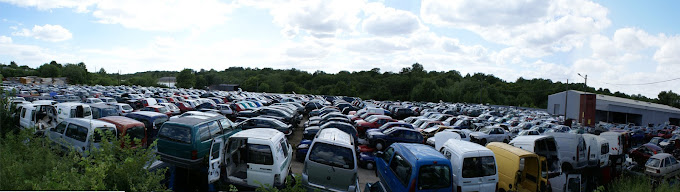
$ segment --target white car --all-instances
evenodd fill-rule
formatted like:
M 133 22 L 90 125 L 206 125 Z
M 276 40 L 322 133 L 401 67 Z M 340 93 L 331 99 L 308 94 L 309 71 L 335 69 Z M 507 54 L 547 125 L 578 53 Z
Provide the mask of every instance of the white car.
M 671 155 L 667 153 L 659 153 L 649 158 L 645 165 L 645 174 L 656 177 L 660 176 L 669 177 L 674 176 L 680 173 L 680 162 Z
M 119 113 L 119 115 L 123 116 L 133 111 L 134 109 L 128 104 L 121 103 L 117 103 L 111 106 L 115 106 Z
M 483 145 L 485 145 L 490 142 L 502 142 L 507 143 L 511 140 L 510 133 L 504 130 L 503 128 L 499 127 L 485 127 L 479 130 L 480 131 L 470 133 L 470 141 L 473 142 Z

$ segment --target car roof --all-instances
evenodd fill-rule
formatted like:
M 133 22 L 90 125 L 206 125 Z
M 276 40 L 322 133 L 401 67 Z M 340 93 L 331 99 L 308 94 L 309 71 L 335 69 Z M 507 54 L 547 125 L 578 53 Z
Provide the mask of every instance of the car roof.
M 353 141 L 352 143 L 353 138 L 347 133 L 339 129 L 335 128 L 327 128 L 325 129 L 321 129 L 317 134 L 315 137 L 314 142 L 321 141 L 327 142 L 344 146 L 353 146 Z
M 547 138 L 552 138 L 552 136 L 548 135 L 520 135 L 522 136 L 518 136 L 511 140 L 510 143 L 527 142 L 533 142 L 536 140 Z
M 433 148 L 429 146 L 421 144 L 409 143 L 395 143 L 391 145 L 396 151 L 400 151 L 402 156 L 405 158 L 407 158 L 412 165 L 415 165 L 416 161 L 429 161 L 448 162 L 450 165 L 450 161 L 444 157 L 441 153 L 438 152 Z
M 167 123 L 171 123 L 182 124 L 192 126 L 208 121 L 220 119 L 222 119 L 225 117 L 220 115 L 216 116 L 208 116 L 196 115 L 192 115 L 190 116 L 182 117 L 168 121 Z
M 142 122 L 138 121 L 137 120 L 122 116 L 106 116 L 108 117 L 103 117 L 99 119 L 116 125 L 119 129 L 125 129 L 139 125 L 144 126 L 144 124 Z
M 283 133 L 275 129 L 267 128 L 254 128 L 252 129 L 244 130 L 236 133 L 229 137 L 242 137 L 259 139 L 268 140 L 276 139 L 280 137 L 283 137 Z
M 89 130 L 93 130 L 96 127 L 107 127 L 116 128 L 116 126 L 114 124 L 100 120 L 93 119 L 75 118 L 66 118 L 65 121 L 88 128 Z
M 157 117 L 162 116 L 167 117 L 167 115 L 162 113 L 155 112 L 149 111 L 135 111 L 137 112 L 132 112 L 127 114 L 126 116 L 130 115 L 131 116 L 138 116 L 153 117 Z
M 444 146 L 447 147 L 447 146 L 454 151 L 455 151 L 461 154 L 473 152 L 484 152 L 493 153 L 491 150 L 481 145 L 472 142 L 454 139 L 449 139 L 449 140 L 445 142 Z M 486 154 L 482 154 L 480 155 L 484 155 Z
M 656 154 L 650 157 L 650 158 L 663 159 L 667 157 L 672 156 L 671 154 L 667 153 L 659 153 L 657 154 Z

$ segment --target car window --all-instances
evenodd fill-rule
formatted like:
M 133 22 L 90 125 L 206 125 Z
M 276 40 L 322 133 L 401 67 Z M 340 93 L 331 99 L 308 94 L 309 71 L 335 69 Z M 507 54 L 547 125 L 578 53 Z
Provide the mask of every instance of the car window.
M 273 160 L 272 153 L 270 147 L 266 145 L 252 144 L 248 144 L 248 152 L 247 157 L 248 163 L 258 164 L 269 165 L 273 165 Z
M 93 134 L 93 139 L 95 143 L 97 143 L 101 142 L 103 135 L 104 137 L 107 133 L 111 133 L 111 135 L 115 135 L 115 128 L 113 127 L 97 127 L 99 128 L 95 128 Z M 100 130 L 102 131 L 99 131 Z
M 664 159 L 664 161 L 663 166 L 666 167 L 672 165 L 670 161 L 670 157 L 669 159 L 668 157 Z
M 385 150 L 384 154 L 383 159 L 386 163 L 389 163 L 389 161 L 392 157 L 392 156 L 394 153 L 394 148 L 391 147 L 386 150 Z
M 659 166 L 661 162 L 659 159 L 651 158 L 646 162 L 646 164 L 644 165 L 651 167 L 659 167 Z
M 309 159 L 314 162 L 323 164 L 335 167 L 347 169 L 354 169 L 354 157 L 351 149 L 340 146 L 333 145 L 319 142 L 315 143 L 309 153 Z
M 161 138 L 166 139 L 177 142 L 184 143 L 191 143 L 191 129 L 187 127 L 173 124 L 165 124 L 160 130 L 158 134 L 160 139 Z
M 210 133 L 207 122 L 206 124 L 202 124 L 198 126 L 198 133 L 200 141 L 203 142 L 210 140 L 212 138 L 210 134 Z
M 465 178 L 472 178 L 488 176 L 495 175 L 496 173 L 496 167 L 494 158 L 491 156 L 486 156 L 482 157 L 473 157 L 465 158 L 463 162 L 462 171 L 462 176 Z
M 156 118 L 154 121 L 154 125 L 156 129 L 160 128 L 167 120 L 168 122 L 168 118 L 167 116 L 163 116 L 163 117 Z
M 91 108 L 89 107 L 84 107 L 83 110 L 84 114 L 82 115 L 86 117 L 87 116 L 93 115 L 91 113 Z
M 229 130 L 233 129 L 233 122 L 228 119 L 224 118 L 226 119 L 220 119 L 219 121 L 224 131 L 225 130 Z
M 219 153 L 221 149 L 220 150 L 221 145 L 220 143 L 214 142 L 212 145 L 212 149 L 211 153 L 212 159 L 220 158 L 219 157 Z
M 445 165 L 438 165 L 425 165 L 420 167 L 418 175 L 418 190 L 428 190 L 446 188 L 451 186 L 451 174 L 450 167 Z
M 59 124 L 54 128 L 50 129 L 54 132 L 56 132 L 60 134 L 63 134 L 65 129 L 66 129 L 67 125 L 67 121 L 66 123 L 65 121 Z
M 66 136 L 77 140 L 83 142 L 85 142 L 87 138 L 88 129 L 84 127 L 72 123 L 68 125 L 66 132 Z
M 134 139 L 140 139 L 140 140 L 144 139 L 145 133 L 144 127 L 140 126 L 135 126 L 137 127 L 133 127 L 126 130 L 125 134 L 129 136 L 132 141 L 134 141 Z
M 288 144 L 286 139 L 281 139 L 280 144 L 280 146 L 283 151 L 284 157 L 286 157 L 287 159 L 289 151 Z
M 411 176 L 411 171 L 412 167 L 410 165 L 400 154 L 396 154 L 392 160 L 390 164 L 390 168 L 392 171 L 402 184 L 402 185 L 406 186 L 409 182 L 409 180 Z
M 208 123 L 207 124 L 208 128 L 213 138 L 215 137 L 223 134 L 223 132 L 217 121 L 212 121 Z

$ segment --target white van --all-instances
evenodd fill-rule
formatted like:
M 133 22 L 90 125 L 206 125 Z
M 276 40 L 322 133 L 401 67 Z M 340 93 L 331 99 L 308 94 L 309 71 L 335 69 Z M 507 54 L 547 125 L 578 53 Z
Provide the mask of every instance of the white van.
M 35 132 L 40 132 L 46 129 L 51 127 L 56 126 L 57 122 L 56 123 L 55 109 L 52 105 L 46 104 L 24 104 L 20 106 L 19 121 L 20 127 L 25 128 L 36 128 Z
M 508 143 L 513 146 L 530 152 L 535 153 L 540 156 L 545 157 L 548 165 L 548 172 L 550 176 L 557 175 L 561 172 L 560 168 L 560 162 L 559 147 L 553 136 L 543 135 L 524 135 L 518 136 Z
M 92 119 L 92 111 L 89 105 L 81 103 L 76 103 L 69 102 L 65 103 L 59 103 L 55 105 L 55 107 L 57 115 L 57 123 L 61 123 L 64 119 L 69 118 L 77 118 Z
M 565 173 L 563 174 L 559 174 L 561 175 L 549 179 L 550 185 L 551 183 L 552 192 L 585 192 L 586 190 L 586 186 L 587 182 L 583 179 L 581 174 L 569 174 Z
M 587 147 L 588 161 L 588 166 L 593 167 L 604 167 L 608 165 L 609 159 L 609 144 L 606 139 L 596 135 L 588 134 L 582 134 L 586 143 Z
M 496 191 L 498 180 L 498 172 L 494 153 L 489 149 L 478 144 L 466 141 L 454 139 L 449 139 L 444 145 L 440 151 L 444 156 L 450 160 L 453 168 L 452 173 L 453 184 L 455 185 L 458 192 L 475 191 Z
M 309 191 L 321 190 L 328 191 L 360 191 L 358 172 L 357 157 L 356 148 L 352 136 L 341 130 L 334 128 L 327 128 L 321 130 L 315 137 L 305 158 L 304 164 L 304 168 L 302 172 L 302 185 Z
M 585 141 L 582 135 L 575 134 L 569 133 L 558 133 L 552 132 L 546 134 L 553 136 L 555 140 L 558 145 L 559 157 L 560 155 L 561 168 L 562 172 L 581 169 L 587 166 L 586 145 Z
M 104 121 L 79 118 L 66 118 L 56 126 L 44 132 L 48 139 L 55 143 L 63 149 L 67 150 L 72 148 L 82 155 L 86 156 L 91 147 L 98 148 L 102 138 L 97 129 L 101 130 L 104 132 L 111 132 L 112 136 L 117 136 L 117 130 L 115 125 Z
M 229 137 L 224 148 L 221 147 L 219 152 L 227 155 L 218 155 L 223 158 L 222 162 L 226 171 L 223 175 L 229 183 L 256 188 L 263 186 L 285 187 L 285 181 L 287 176 L 291 175 L 291 162 L 293 149 L 289 144 L 284 134 L 277 130 L 264 128 L 255 128 L 241 131 Z M 214 157 L 211 148 L 211 162 Z

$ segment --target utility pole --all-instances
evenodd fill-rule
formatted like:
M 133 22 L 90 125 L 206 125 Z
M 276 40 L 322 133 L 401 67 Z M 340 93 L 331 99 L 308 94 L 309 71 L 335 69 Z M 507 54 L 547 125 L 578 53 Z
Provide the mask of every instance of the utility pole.
M 565 94 L 565 99 L 564 112 L 564 116 L 566 122 L 567 119 L 567 107 L 568 99 L 569 83 L 567 78 L 567 80 Z

